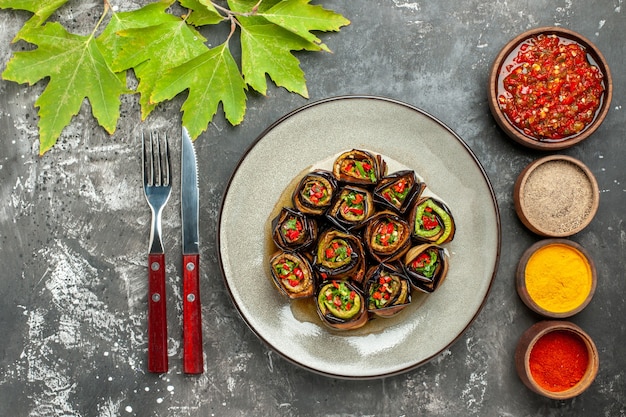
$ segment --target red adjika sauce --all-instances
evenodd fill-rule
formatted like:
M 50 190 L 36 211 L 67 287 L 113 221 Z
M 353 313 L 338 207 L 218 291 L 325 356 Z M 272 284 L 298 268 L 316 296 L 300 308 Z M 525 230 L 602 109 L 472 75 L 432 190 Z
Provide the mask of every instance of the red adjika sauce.
M 527 40 L 512 52 L 512 57 L 503 67 L 501 74 L 498 95 L 498 102 L 501 109 L 512 124 L 525 134 L 537 140 L 553 142 L 564 140 L 583 131 L 595 118 L 600 107 L 605 89 L 602 72 L 590 60 L 584 47 L 576 42 L 554 35 L 540 34 Z

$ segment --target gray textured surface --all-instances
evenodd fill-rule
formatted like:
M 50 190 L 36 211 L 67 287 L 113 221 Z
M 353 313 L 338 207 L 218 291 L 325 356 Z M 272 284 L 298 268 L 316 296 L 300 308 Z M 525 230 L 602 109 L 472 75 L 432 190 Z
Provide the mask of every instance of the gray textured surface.
M 266 97 L 251 95 L 244 124 L 233 129 L 219 116 L 196 144 L 200 166 L 203 318 L 206 372 L 198 377 L 185 377 L 180 368 L 180 219 L 176 189 L 164 213 L 164 228 L 167 232 L 170 345 L 170 373 L 160 376 L 145 373 L 146 258 L 149 212 L 140 188 L 138 133 L 143 128 L 160 128 L 179 133 L 178 101 L 162 107 L 140 126 L 136 98 L 125 98 L 117 133 L 110 138 L 93 122 L 87 105 L 65 132 L 56 148 L 39 158 L 34 101 L 44 86 L 27 87 L 0 80 L 0 264 L 2 268 L 0 327 L 4 338 L 0 346 L 0 415 L 38 416 L 251 416 L 408 416 L 421 414 L 439 416 L 626 416 L 626 387 L 625 262 L 626 230 L 623 219 L 626 200 L 624 78 L 626 67 L 623 44 L 626 22 L 623 0 L 557 1 L 430 1 L 373 0 L 363 1 L 321 1 L 353 22 L 338 34 L 322 35 L 334 54 L 299 54 L 308 80 L 311 100 L 346 94 L 372 94 L 394 98 L 421 108 L 443 121 L 468 143 L 488 172 L 500 204 L 503 243 L 500 267 L 485 308 L 462 338 L 428 364 L 400 376 L 370 381 L 341 381 L 315 375 L 286 362 L 260 342 L 246 327 L 230 301 L 220 275 L 216 247 L 217 217 L 227 181 L 245 150 L 272 121 L 309 101 L 273 87 Z M 517 379 L 512 362 L 516 341 L 524 330 L 539 319 L 524 307 L 514 290 L 514 269 L 523 251 L 538 239 L 522 227 L 513 210 L 512 183 L 525 165 L 542 154 L 522 148 L 504 137 L 489 114 L 485 86 L 490 62 L 506 41 L 527 28 L 558 24 L 584 34 L 602 50 L 615 77 L 614 99 L 606 121 L 590 140 L 564 152 L 585 162 L 597 177 L 601 192 L 600 208 L 591 226 L 572 238 L 591 252 L 600 276 L 595 298 L 584 311 L 571 319 L 592 335 L 600 352 L 600 371 L 591 389 L 572 401 L 554 402 L 534 395 Z M 101 6 L 99 1 L 72 1 L 60 10 L 59 19 L 78 32 L 87 32 Z M 8 43 L 29 14 L 0 10 L 0 60 L 3 67 L 17 46 Z M 145 2 L 119 2 L 120 9 L 134 9 Z

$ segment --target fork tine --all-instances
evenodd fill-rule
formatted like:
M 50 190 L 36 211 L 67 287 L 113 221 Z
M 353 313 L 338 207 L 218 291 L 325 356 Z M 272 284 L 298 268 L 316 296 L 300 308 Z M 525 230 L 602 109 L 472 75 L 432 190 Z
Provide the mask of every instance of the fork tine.
M 141 158 L 142 166 L 142 170 L 143 180 L 144 186 L 147 186 L 148 182 L 147 183 L 146 162 L 146 154 L 145 139 L 143 131 L 141 134 L 142 150 L 142 160 Z
M 152 166 L 153 184 L 156 186 L 162 186 L 162 171 L 161 150 L 159 137 L 158 133 L 151 132 L 150 135 L 153 154 L 152 159 Z
M 165 167 L 166 171 L 165 176 L 164 182 L 165 181 L 164 185 L 170 186 L 171 184 L 171 166 L 170 151 L 168 138 L 166 132 L 162 135 L 164 136 L 165 146 Z

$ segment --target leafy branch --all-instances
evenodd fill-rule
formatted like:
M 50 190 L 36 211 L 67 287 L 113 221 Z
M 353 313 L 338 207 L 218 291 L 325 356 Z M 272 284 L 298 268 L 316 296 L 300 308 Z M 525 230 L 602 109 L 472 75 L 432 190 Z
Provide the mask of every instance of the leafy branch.
M 183 124 L 195 140 L 206 129 L 221 105 L 226 119 L 235 126 L 243 121 L 249 88 L 266 96 L 268 76 L 275 85 L 308 98 L 304 74 L 293 51 L 330 51 L 314 32 L 338 31 L 350 22 L 341 15 L 305 0 L 228 0 L 223 5 L 207 0 L 157 0 L 139 9 L 125 12 L 115 12 L 109 0 L 103 0 L 103 11 L 91 34 L 84 36 L 68 32 L 62 24 L 50 20 L 54 13 L 70 0 L 0 0 L 0 9 L 17 9 L 32 12 L 33 16 L 24 23 L 14 40 L 27 42 L 37 47 L 33 50 L 15 52 L 2 73 L 3 79 L 30 85 L 47 80 L 47 85 L 35 102 L 39 117 L 39 151 L 41 156 L 53 147 L 64 129 L 78 113 L 84 100 L 89 100 L 94 118 L 110 134 L 114 133 L 120 116 L 121 95 L 139 94 L 142 121 L 160 104 L 184 92 L 188 94 L 181 107 Z M 219 24 L 230 24 L 230 32 L 222 44 L 210 48 L 200 31 Z M 241 47 L 241 60 L 237 62 L 230 50 L 230 42 L 238 33 Z M 131 70 L 138 81 L 135 89 L 127 88 L 126 77 Z M 178 15 L 173 12 L 176 2 L 184 12 Z

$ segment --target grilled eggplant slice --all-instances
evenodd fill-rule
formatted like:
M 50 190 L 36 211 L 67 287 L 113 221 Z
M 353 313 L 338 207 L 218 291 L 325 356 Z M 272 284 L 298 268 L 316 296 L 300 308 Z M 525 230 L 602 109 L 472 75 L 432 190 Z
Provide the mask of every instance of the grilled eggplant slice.
M 433 243 L 438 245 L 449 242 L 454 238 L 455 232 L 455 223 L 452 215 L 448 207 L 442 202 L 431 197 L 426 197 L 418 200 L 415 204 L 410 215 L 412 230 L 412 236 L 418 242 L 424 242 Z
M 372 257 L 379 262 L 391 262 L 400 259 L 409 249 L 411 245 L 411 230 L 409 225 L 404 219 L 393 212 L 389 211 L 382 211 L 375 214 L 368 223 L 364 233 L 364 238 L 365 246 Z
M 386 164 L 380 156 L 364 150 L 353 149 L 343 153 L 335 160 L 333 167 L 333 175 L 340 181 L 344 183 L 360 186 L 375 186 L 386 173 Z
M 345 231 L 349 231 L 358 229 L 364 226 L 369 218 L 374 214 L 375 210 L 373 196 L 370 191 L 364 188 L 353 186 L 346 186 L 340 190 L 336 199 L 332 206 L 328 211 L 326 215 L 328 219 L 338 227 Z
M 318 231 L 317 221 L 313 218 L 307 216 L 300 212 L 285 206 L 272 222 L 272 237 L 275 244 L 282 249 L 295 251 L 307 248 L 313 245 L 317 239 Z
M 331 228 L 323 232 L 319 237 L 314 260 L 314 265 L 323 280 L 330 279 L 337 279 L 350 278 L 360 284 L 361 284 L 365 275 L 365 256 L 363 247 L 360 240 L 357 236 Z
M 410 249 L 405 256 L 403 263 L 404 269 L 414 289 L 416 289 L 427 293 L 431 293 L 437 289 L 444 280 L 447 274 L 449 263 L 447 254 L 443 248 L 434 244 L 423 244 Z
M 299 253 L 295 252 L 279 250 L 271 256 L 270 263 L 271 275 L 276 286 L 283 294 L 292 299 L 303 298 L 314 296 L 315 286 L 315 278 L 314 271 L 309 261 Z
M 369 268 L 366 278 L 365 293 L 367 300 L 367 308 L 370 314 L 380 317 L 387 318 L 395 315 L 411 303 L 411 289 L 410 282 L 404 273 L 401 265 L 382 264 Z
M 426 187 L 426 184 L 418 179 L 414 171 L 410 170 L 398 171 L 381 179 L 374 191 L 374 198 L 376 202 L 403 215 L 412 205 L 416 198 L 418 198 Z
M 315 170 L 305 175 L 300 181 L 292 195 L 292 200 L 294 207 L 304 214 L 313 215 L 322 215 L 331 205 L 337 189 L 337 182 L 331 171 L 322 170 Z
M 318 313 L 322 321 L 328 326 L 337 330 L 349 330 L 359 328 L 366 324 L 369 318 L 364 297 L 361 292 L 355 285 L 348 281 L 344 280 L 331 280 L 322 284 L 318 291 L 316 304 Z

